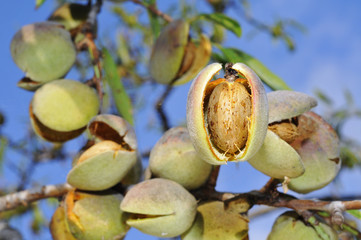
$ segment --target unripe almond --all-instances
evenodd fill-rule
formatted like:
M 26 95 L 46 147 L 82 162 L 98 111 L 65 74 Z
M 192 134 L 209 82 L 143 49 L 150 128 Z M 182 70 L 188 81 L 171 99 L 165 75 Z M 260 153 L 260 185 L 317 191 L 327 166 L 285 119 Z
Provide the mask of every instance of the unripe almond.
M 117 183 L 121 181 L 135 164 L 137 159 L 136 149 L 128 149 L 117 143 L 108 140 L 97 143 L 88 149 L 80 156 L 72 170 L 68 174 L 67 179 L 68 183 L 77 188 L 83 190 L 98 191 L 107 189 L 113 186 Z
M 123 239 L 130 227 L 125 224 L 125 213 L 118 208 L 121 203 L 123 198 L 121 194 L 110 191 L 93 193 L 87 193 L 75 190 L 68 192 L 65 198 L 65 212 L 68 225 L 71 232 L 77 239 L 90 240 L 119 240 Z
M 68 224 L 66 220 L 65 211 L 64 206 L 60 205 L 56 210 L 53 215 L 49 226 L 50 230 L 53 240 L 76 240 L 76 239 L 72 234 L 69 229 Z
M 202 203 L 197 207 L 197 215 L 195 220 L 191 228 L 186 231 L 182 236 L 182 240 L 217 240 L 221 239 L 232 240 L 244 240 L 248 239 L 248 224 L 249 220 L 246 214 L 237 212 L 232 209 L 226 208 L 224 203 L 220 201 L 212 201 L 208 202 Z
M 269 240 L 289 240 L 287 239 L 300 240 L 308 239 L 317 240 L 334 240 L 338 239 L 337 233 L 328 225 L 322 222 L 318 222 L 317 224 L 310 224 L 309 222 L 305 223 L 301 216 L 299 216 L 296 212 L 292 211 L 288 211 L 279 216 L 276 220 L 274 224 L 270 233 L 267 238 Z M 292 238 L 289 237 L 292 236 Z
M 301 157 L 305 168 L 305 173 L 297 178 L 291 180 L 289 187 L 290 189 L 299 193 L 307 193 L 322 188 L 330 183 L 337 175 L 341 166 L 341 160 L 339 154 L 339 140 L 336 131 L 324 120 L 318 115 L 312 112 L 307 112 L 299 116 L 299 126 L 301 134 L 291 145 L 298 153 Z
M 147 180 L 137 184 L 127 192 L 121 204 L 121 210 L 130 214 L 128 220 L 125 222 L 130 226 L 136 228 L 144 233 L 160 237 L 172 237 L 179 236 L 191 227 L 196 215 L 197 202 L 193 195 L 177 183 L 166 179 L 157 178 L 155 179 Z
M 211 43 L 207 36 L 201 34 L 198 42 L 193 41 L 189 34 L 189 30 L 190 28 L 189 23 L 183 20 L 175 20 L 168 24 L 163 30 L 157 39 L 153 47 L 150 59 L 150 74 L 155 81 L 162 84 L 168 84 L 181 85 L 191 80 L 199 71 L 202 68 L 206 65 L 210 58 L 211 52 Z
M 84 84 L 73 80 L 63 79 L 50 82 L 44 85 L 35 92 L 29 108 L 31 122 L 36 133 L 47 141 L 56 142 L 64 142 L 78 136 L 84 131 L 86 126 L 91 118 L 96 115 L 99 110 L 99 100 L 95 90 Z
M 189 190 L 198 188 L 206 182 L 212 169 L 212 165 L 202 160 L 198 155 L 193 146 L 187 129 L 183 127 L 176 127 L 165 132 L 161 139 L 156 144 L 151 151 L 149 161 L 149 167 L 153 176 L 172 180 L 180 184 L 184 187 Z
M 273 178 L 281 179 L 288 178 L 295 178 L 301 176 L 305 171 L 305 167 L 301 160 L 301 156 L 296 151 L 290 144 L 303 134 L 300 131 L 298 122 L 298 116 L 306 111 L 308 111 L 317 105 L 317 101 L 312 97 L 300 92 L 281 90 L 283 91 L 274 91 L 267 94 L 269 106 L 269 125 L 266 138 L 263 145 L 254 157 L 248 161 L 253 167 L 265 174 Z
M 42 22 L 27 25 L 21 28 L 14 36 L 11 43 L 11 54 L 17 66 L 25 72 L 26 76 L 39 83 L 43 83 L 63 77 L 69 70 L 76 60 L 76 50 L 71 38 L 70 33 L 63 28 L 62 25 L 49 22 Z

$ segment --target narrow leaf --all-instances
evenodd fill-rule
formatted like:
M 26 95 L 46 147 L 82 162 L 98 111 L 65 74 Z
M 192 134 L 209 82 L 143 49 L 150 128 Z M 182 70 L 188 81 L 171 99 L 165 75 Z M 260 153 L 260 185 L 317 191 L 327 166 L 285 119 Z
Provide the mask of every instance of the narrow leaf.
M 160 33 L 160 29 L 161 29 L 158 19 L 158 16 L 153 13 L 152 11 L 148 10 L 148 14 L 150 22 L 150 24 L 152 32 L 154 39 L 156 39 Z M 152 6 L 156 6 L 156 0 L 147 0 L 146 2 L 150 5 Z
M 241 62 L 247 65 L 253 69 L 265 84 L 269 86 L 272 90 L 291 90 L 291 88 L 279 77 L 275 74 L 269 69 L 261 62 L 257 59 L 247 54 L 240 50 L 232 48 L 224 48 L 220 47 L 220 49 L 224 55 L 228 62 L 237 63 L 237 62 Z
M 8 144 L 7 139 L 3 137 L 0 140 L 0 175 L 2 175 L 2 174 L 4 159 L 5 150 Z
M 112 9 L 113 13 L 121 19 L 127 25 L 131 28 L 135 28 L 138 26 L 139 22 L 136 16 L 132 14 L 129 14 L 129 12 L 123 8 L 119 6 L 114 6 Z
M 332 99 L 319 89 L 316 89 L 315 92 L 314 92 L 317 97 L 318 98 L 324 103 L 330 106 L 333 104 Z
M 42 4 L 43 6 L 43 3 L 47 0 L 36 0 L 35 3 L 36 4 L 35 8 L 38 9 Z
M 313 216 L 309 218 L 308 221 L 309 222 L 320 237 L 320 239 L 329 240 L 331 240 L 329 235 L 328 234 L 322 226 L 318 224 L 316 218 Z
M 337 111 L 335 111 L 332 115 L 332 117 L 338 119 L 336 120 L 342 121 L 349 117 L 349 113 L 348 109 L 341 109 Z
M 355 229 L 349 225 L 344 223 L 340 226 L 341 228 L 342 229 L 343 229 L 348 232 L 355 236 L 358 236 L 359 234 L 358 230 L 356 229 Z
M 340 148 L 340 154 L 342 161 L 342 165 L 345 166 L 352 168 L 354 165 L 360 163 L 360 160 L 350 148 L 346 146 L 344 146 Z
M 102 51 L 103 53 L 103 62 L 105 74 L 105 79 L 108 83 L 111 89 L 114 102 L 119 113 L 119 114 L 131 124 L 133 125 L 132 105 L 129 97 L 126 92 L 121 80 L 121 78 L 117 70 L 117 66 L 108 50 L 104 47 Z
M 359 210 L 347 210 L 348 213 L 361 220 L 361 211 Z
M 214 61 L 217 62 L 224 64 L 228 62 L 227 61 L 223 55 L 213 52 L 212 51 L 212 55 L 211 56 Z
M 213 22 L 220 25 L 229 30 L 235 34 L 239 37 L 241 36 L 242 32 L 242 30 L 240 24 L 235 20 L 221 13 L 213 13 L 211 14 L 200 14 L 198 17 L 198 18 Z
M 283 38 L 286 43 L 288 48 L 290 51 L 294 51 L 295 49 L 295 45 L 293 40 L 290 36 L 286 35 L 284 35 Z
M 41 209 L 40 209 L 37 204 L 33 209 L 33 217 L 31 226 L 33 233 L 38 234 L 43 226 L 45 226 L 46 222 L 44 215 Z
M 117 51 L 118 55 L 122 62 L 125 66 L 130 66 L 132 62 L 131 59 L 132 61 L 128 47 L 127 41 L 123 35 L 122 34 L 118 34 L 117 43 L 118 41 L 118 46 Z

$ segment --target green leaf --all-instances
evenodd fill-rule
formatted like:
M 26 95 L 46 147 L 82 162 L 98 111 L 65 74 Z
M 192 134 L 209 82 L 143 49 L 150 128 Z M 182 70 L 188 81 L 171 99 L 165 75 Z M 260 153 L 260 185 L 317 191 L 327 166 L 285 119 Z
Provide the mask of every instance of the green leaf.
M 290 36 L 286 35 L 284 35 L 283 38 L 286 43 L 288 48 L 290 51 L 294 51 L 295 49 L 295 45 L 293 40 Z
M 211 56 L 214 61 L 217 62 L 224 64 L 228 62 L 227 61 L 223 55 L 213 52 L 212 51 L 212 55 Z
M 118 6 L 114 6 L 112 9 L 113 13 L 115 13 L 123 22 L 129 26 L 129 27 L 134 28 L 138 25 L 138 20 L 136 16 L 132 14 L 128 14 L 130 13 L 122 8 L 123 7 Z
M 337 111 L 335 111 L 332 115 L 332 117 L 337 119 L 338 121 L 342 121 L 349 117 L 349 113 L 348 109 L 341 109 Z
M 118 55 L 121 60 L 122 64 L 126 66 L 130 66 L 132 63 L 132 61 L 128 47 L 127 41 L 123 35 L 124 34 L 118 34 L 117 43 L 118 41 L 118 46 L 117 51 Z
M 5 150 L 8 144 L 7 139 L 3 137 L 0 140 L 0 176 L 2 173 L 3 166 L 4 160 L 4 156 Z
M 42 4 L 43 6 L 43 3 L 47 0 L 35 0 L 35 4 L 36 4 L 35 8 L 38 9 Z
M 308 221 L 309 222 L 320 237 L 320 239 L 329 240 L 331 240 L 329 235 L 322 226 L 318 224 L 316 218 L 313 216 L 309 218 Z
M 255 71 L 257 75 L 261 78 L 261 80 L 273 90 L 291 90 L 291 88 L 279 77 L 270 70 L 261 62 L 257 59 L 248 54 L 247 54 L 240 50 L 232 48 L 225 48 L 219 47 L 228 62 L 237 63 L 237 62 L 241 62 L 247 65 Z
M 330 217 L 330 213 L 326 212 L 319 211 L 317 212 L 318 214 L 319 215 L 323 217 Z
M 361 210 L 347 210 L 348 213 L 361 220 Z
M 201 19 L 205 19 L 205 20 L 213 22 L 220 25 L 229 30 L 235 34 L 239 37 L 241 36 L 242 32 L 242 30 L 240 24 L 235 20 L 221 13 L 214 13 L 210 14 L 202 14 L 198 15 L 198 18 Z
M 38 206 L 39 205 L 35 205 L 35 207 L 33 209 L 33 217 L 31 225 L 31 227 L 34 233 L 37 234 L 42 230 L 40 229 L 46 225 L 46 221 L 44 215 L 42 211 Z
M 352 168 L 354 165 L 360 163 L 360 161 L 353 151 L 348 147 L 346 146 L 344 146 L 340 148 L 340 154 L 342 161 L 342 165 L 345 166 Z
M 343 229 L 348 232 L 355 236 L 358 236 L 359 234 L 357 229 L 355 229 L 352 227 L 344 223 L 340 226 L 341 228 L 342 229 Z
M 132 106 L 131 101 L 125 90 L 120 77 L 117 70 L 117 66 L 111 55 L 107 49 L 103 48 L 102 50 L 103 54 L 103 62 L 105 74 L 105 79 L 108 83 L 111 89 L 113 98 L 117 109 L 120 115 L 125 119 L 131 124 L 133 125 L 134 122 L 132 112 Z
M 316 89 L 315 92 L 314 92 L 317 97 L 318 98 L 324 103 L 330 106 L 333 104 L 332 99 L 330 98 L 323 92 L 319 89 Z
M 158 19 L 158 16 L 152 12 L 153 11 L 148 10 L 148 14 L 150 22 L 151 28 L 153 35 L 154 39 L 155 39 L 159 36 L 161 27 L 160 26 Z M 151 6 L 156 6 L 156 0 L 146 0 L 147 4 Z

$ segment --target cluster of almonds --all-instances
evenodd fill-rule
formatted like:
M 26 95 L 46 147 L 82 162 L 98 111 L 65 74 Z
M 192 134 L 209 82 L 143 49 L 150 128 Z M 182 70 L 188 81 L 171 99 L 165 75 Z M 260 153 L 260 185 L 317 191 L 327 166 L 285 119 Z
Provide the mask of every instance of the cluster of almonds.
M 35 132 L 44 139 L 48 141 L 61 143 L 79 136 L 85 129 L 88 122 L 93 117 L 99 112 L 99 100 L 95 91 L 88 86 L 75 80 L 63 79 L 75 62 L 77 53 L 73 39 L 70 33 L 71 29 L 78 27 L 85 22 L 90 7 L 78 4 L 66 4 L 53 13 L 49 21 L 30 24 L 22 27 L 13 37 L 10 48 L 13 59 L 20 69 L 25 72 L 25 76 L 22 80 L 18 82 L 18 86 L 27 90 L 35 92 L 29 108 L 31 122 Z M 74 7 L 78 7 L 78 12 L 82 13 L 82 17 L 76 19 L 69 13 Z M 68 25 L 64 25 L 63 22 L 68 22 Z
M 289 188 L 300 193 L 307 193 L 324 187 L 334 179 L 340 169 L 341 163 L 339 156 L 339 141 L 336 133 L 329 124 L 316 114 L 309 111 L 318 104 L 315 99 L 305 94 L 292 91 L 274 91 L 266 94 L 263 86 L 257 75 L 246 65 L 239 63 L 227 66 L 225 79 L 210 80 L 223 68 L 220 64 L 214 63 L 203 69 L 194 80 L 188 96 L 187 109 L 187 125 L 194 146 L 200 157 L 211 164 L 216 165 L 225 164 L 229 161 L 248 161 L 254 168 L 275 179 L 284 179 Z
M 233 161 L 247 160 L 257 169 L 274 178 L 289 179 L 288 187 L 296 192 L 305 193 L 324 187 L 335 177 L 340 167 L 338 156 L 338 140 L 334 130 L 317 115 L 308 111 L 317 104 L 314 99 L 304 94 L 290 91 L 276 91 L 266 95 L 261 83 L 256 74 L 245 65 L 238 63 L 226 67 L 225 79 L 210 80 L 222 67 L 218 64 L 211 64 L 199 73 L 190 89 L 187 108 L 187 122 L 188 128 L 178 127 L 168 130 L 156 144 L 152 150 L 150 155 L 147 179 L 133 186 L 124 196 L 110 189 L 111 187 L 127 178 L 125 173 L 133 173 L 137 159 L 135 135 L 131 127 L 119 117 L 110 115 L 98 115 L 90 121 L 87 128 L 89 135 L 97 143 L 81 154 L 68 175 L 68 182 L 78 189 L 68 193 L 58 214 L 65 217 L 56 224 L 56 213 L 52 222 L 53 235 L 61 223 L 66 232 L 76 239 L 111 239 L 124 237 L 130 226 L 148 234 L 160 237 L 174 237 L 180 235 L 182 239 L 248 239 L 248 219 L 246 214 L 250 206 L 247 202 L 234 208 L 225 208 L 224 203 L 219 201 L 198 202 L 189 191 L 200 188 L 207 182 L 213 166 Z M 320 230 L 331 239 L 337 239 L 334 230 L 325 224 L 310 227 L 293 211 L 279 216 L 268 239 L 282 239 L 285 231 L 293 231 L 295 235 L 315 237 Z M 137 178 L 129 184 L 139 182 Z
M 30 106 L 31 121 L 35 132 L 45 140 L 53 142 L 64 142 L 77 136 L 86 130 L 90 141 L 95 144 L 80 153 L 74 161 L 72 170 L 68 173 L 67 182 L 75 188 L 68 193 L 54 214 L 50 227 L 54 239 L 123 239 L 131 226 L 151 235 L 168 238 L 181 235 L 182 239 L 248 239 L 248 219 L 246 214 L 250 206 L 246 203 L 236 209 L 225 208 L 222 201 L 198 202 L 189 191 L 198 189 L 205 185 L 214 165 L 225 164 L 229 161 L 247 161 L 258 170 L 273 178 L 285 180 L 285 186 L 299 193 L 305 193 L 324 187 L 334 179 L 340 168 L 341 161 L 338 157 L 338 139 L 334 130 L 318 115 L 308 111 L 317 104 L 313 98 L 301 93 L 289 91 L 277 91 L 267 94 L 259 78 L 250 68 L 240 63 L 226 65 L 225 78 L 212 79 L 223 67 L 215 62 L 201 70 L 209 60 L 211 48 L 208 38 L 202 34 L 198 45 L 189 38 L 189 24 L 181 20 L 172 22 L 163 30 L 154 46 L 150 63 L 150 73 L 157 82 L 165 84 L 183 84 L 196 76 L 190 88 L 187 104 L 187 128 L 175 127 L 166 132 L 151 151 L 146 179 L 139 183 L 142 170 L 141 162 L 137 151 L 137 142 L 133 128 L 121 117 L 105 114 L 99 115 L 99 100 L 94 90 L 79 82 L 62 78 L 74 63 L 76 56 L 76 51 L 68 30 L 75 28 L 81 23 L 65 21 L 71 16 L 71 9 L 82 5 L 66 4 L 52 15 L 52 20 L 62 23 L 45 22 L 32 24 L 24 27 L 14 36 L 11 46 L 12 55 L 17 65 L 27 74 L 19 84 L 23 88 L 36 91 Z M 283 232 L 293 229 L 298 235 L 301 230 L 310 236 L 316 233 L 302 222 L 295 213 L 288 213 L 281 216 L 275 223 L 269 239 L 282 239 Z M 124 196 L 113 188 L 120 183 L 124 187 L 135 184 Z M 325 225 L 324 230 L 333 240 L 334 232 Z M 85 14 L 90 9 L 84 7 Z
M 247 161 L 256 169 L 269 176 L 276 179 L 284 180 L 283 186 L 285 191 L 289 189 L 299 193 L 307 193 L 322 188 L 331 182 L 340 170 L 341 162 L 339 158 L 339 139 L 333 128 L 315 113 L 309 111 L 318 104 L 315 99 L 305 94 L 292 91 L 274 91 L 266 94 L 263 86 L 257 75 L 248 67 L 242 63 L 226 64 L 225 71 L 225 78 L 212 79 L 222 68 L 220 64 L 214 63 L 204 68 L 193 81 L 188 95 L 187 106 L 187 127 L 194 147 L 199 157 L 212 165 L 220 165 L 229 162 Z M 222 213 L 217 213 L 216 202 L 207 212 L 206 208 L 210 203 L 199 204 L 198 213 L 202 215 L 201 223 L 195 222 L 193 226 L 188 232 L 192 237 L 188 239 L 247 239 L 248 221 L 241 215 L 248 211 L 248 206 L 239 206 L 236 211 L 238 218 L 242 218 L 243 224 L 239 223 L 236 232 L 232 226 L 222 226 L 217 219 L 228 211 L 220 207 Z M 290 235 L 284 233 L 293 232 L 293 239 L 338 239 L 336 232 L 326 224 L 312 226 L 303 222 L 302 217 L 298 216 L 294 211 L 280 216 L 275 223 L 268 239 L 288 239 Z M 197 225 L 201 230 L 195 234 L 192 229 Z M 208 237 L 211 232 L 217 237 Z M 207 223 L 211 225 L 209 230 Z M 323 234 L 321 238 L 319 231 Z

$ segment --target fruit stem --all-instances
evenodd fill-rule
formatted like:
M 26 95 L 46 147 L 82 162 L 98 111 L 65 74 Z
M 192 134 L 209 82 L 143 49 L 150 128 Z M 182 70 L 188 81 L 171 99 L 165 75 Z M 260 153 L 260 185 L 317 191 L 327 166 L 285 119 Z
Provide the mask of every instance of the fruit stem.
M 225 68 L 225 73 L 224 78 L 229 82 L 234 82 L 238 77 L 238 72 L 236 70 L 232 69 L 233 63 L 226 63 Z
M 168 118 L 165 112 L 164 113 L 163 105 L 166 100 L 170 94 L 173 88 L 173 83 L 172 83 L 168 85 L 164 92 L 161 96 L 157 101 L 155 105 L 156 110 L 159 116 L 162 123 L 162 128 L 164 132 L 168 130 L 170 127 L 169 123 Z

